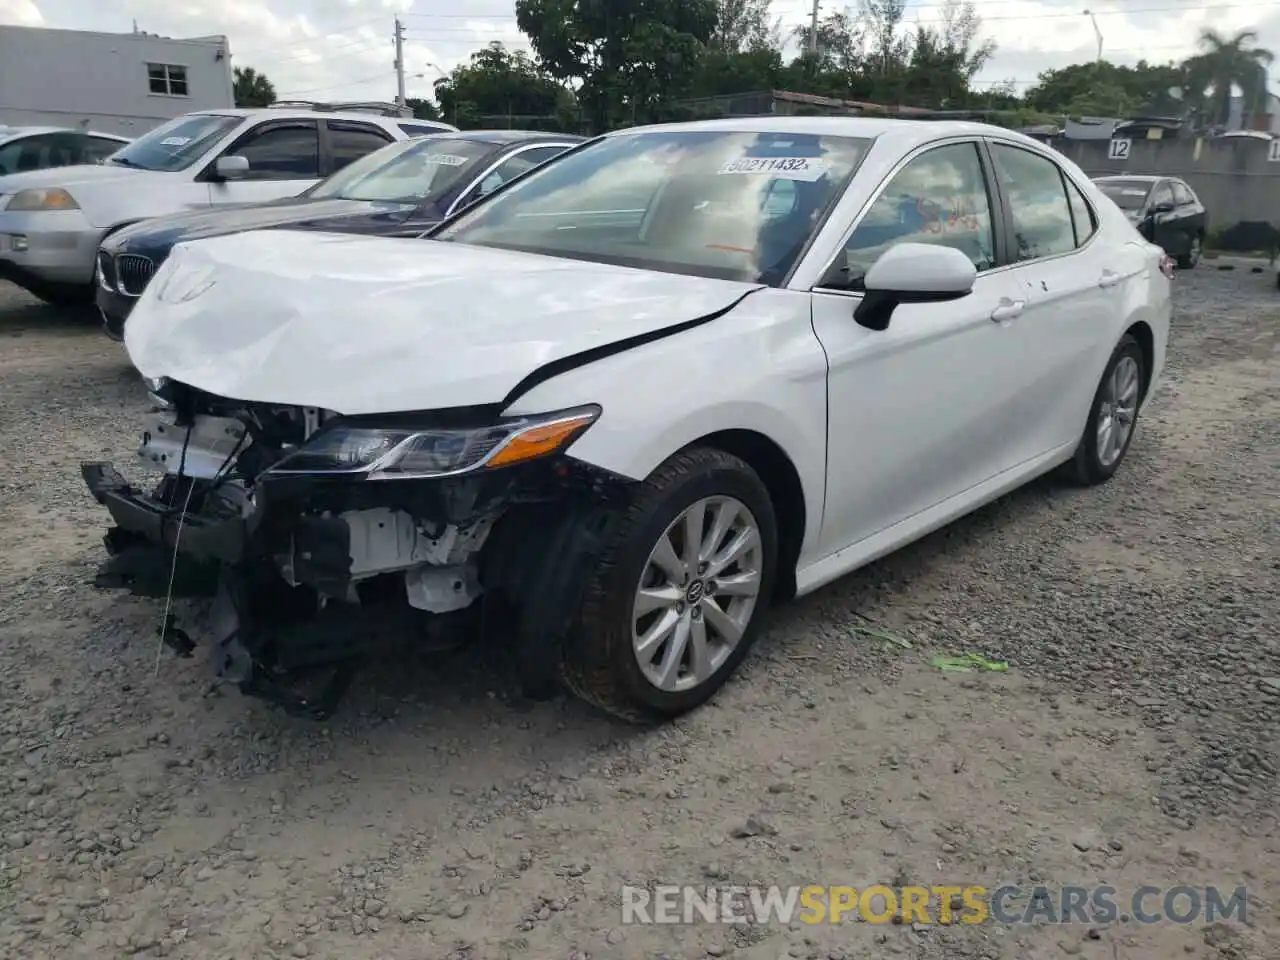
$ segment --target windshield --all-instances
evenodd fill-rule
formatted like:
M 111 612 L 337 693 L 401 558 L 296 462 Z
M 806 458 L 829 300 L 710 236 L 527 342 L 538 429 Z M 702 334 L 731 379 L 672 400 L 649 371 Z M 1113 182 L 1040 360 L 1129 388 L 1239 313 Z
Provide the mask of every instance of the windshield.
M 1143 208 L 1152 186 L 1150 182 L 1127 180 L 1094 181 L 1099 189 L 1123 210 L 1139 210 Z
M 474 207 L 431 236 L 436 239 L 691 275 L 780 285 L 865 155 L 870 140 L 799 133 L 765 133 L 694 129 L 615 135 L 563 156 Z
M 109 158 L 109 163 L 147 170 L 172 172 L 187 168 L 201 158 L 218 141 L 242 122 L 243 117 L 213 114 L 193 114 L 176 118 L 156 128 L 124 147 Z
M 440 138 L 428 136 L 389 145 L 363 157 L 308 191 L 305 196 L 318 199 L 331 198 L 370 201 L 422 202 L 436 197 L 469 173 L 494 150 L 493 144 L 458 138 Z

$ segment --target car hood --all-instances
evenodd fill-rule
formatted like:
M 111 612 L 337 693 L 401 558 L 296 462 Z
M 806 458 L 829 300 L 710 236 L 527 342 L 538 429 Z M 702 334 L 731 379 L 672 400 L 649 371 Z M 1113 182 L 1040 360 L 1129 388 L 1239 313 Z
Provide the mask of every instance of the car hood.
M 0 176 L 0 194 L 11 194 L 23 189 L 59 187 L 74 191 L 75 186 L 128 179 L 135 182 L 142 178 L 169 180 L 174 174 L 168 172 L 143 170 L 108 164 L 83 164 L 42 169 Z
M 135 306 L 125 329 L 125 345 L 133 363 L 146 378 L 166 377 L 229 399 L 317 407 L 345 414 L 391 413 L 500 403 L 519 382 L 544 365 L 723 313 L 760 285 L 684 276 L 429 240 L 373 238 L 270 229 L 178 245 Z
M 265 203 L 228 205 L 145 220 L 114 233 L 103 246 L 112 254 L 137 248 L 168 248 L 176 243 L 262 228 L 282 227 L 342 230 L 346 221 L 367 219 L 397 222 L 405 219 L 417 208 L 414 203 L 378 202 L 338 199 L 316 199 L 293 197 Z

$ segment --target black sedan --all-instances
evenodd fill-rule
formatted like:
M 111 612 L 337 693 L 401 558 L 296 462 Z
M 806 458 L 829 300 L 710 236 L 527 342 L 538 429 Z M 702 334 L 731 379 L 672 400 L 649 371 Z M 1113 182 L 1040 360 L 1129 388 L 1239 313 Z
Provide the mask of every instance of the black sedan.
M 297 196 L 265 203 L 231 205 L 147 220 L 119 230 L 105 239 L 98 252 L 96 299 L 107 335 L 119 341 L 129 312 L 159 266 L 177 243 L 259 229 L 280 228 L 390 236 L 415 236 L 513 178 L 586 139 L 580 136 L 516 130 L 470 131 L 429 135 L 388 145 L 356 161 Z
M 1184 181 L 1173 177 L 1123 175 L 1092 178 L 1102 192 L 1116 203 L 1145 238 L 1163 248 L 1168 255 L 1175 258 L 1180 269 L 1192 269 L 1200 259 L 1207 230 L 1207 211 L 1195 193 Z

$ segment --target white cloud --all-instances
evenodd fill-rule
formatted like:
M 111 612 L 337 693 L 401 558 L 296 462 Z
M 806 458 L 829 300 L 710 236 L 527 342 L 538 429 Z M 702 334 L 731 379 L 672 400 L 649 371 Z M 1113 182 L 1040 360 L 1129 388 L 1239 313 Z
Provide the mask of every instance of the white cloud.
M 39 26 L 43 24 L 41 12 L 32 0 L 0 0 L 0 24 L 9 24 L 23 26 Z
M 127 32 L 136 18 L 140 29 L 171 36 L 228 35 L 235 64 L 252 66 L 268 75 L 281 95 L 321 98 L 392 98 L 395 92 L 392 38 L 393 18 L 400 13 L 406 28 L 405 61 L 409 96 L 429 96 L 433 81 L 482 45 L 495 39 L 526 51 L 529 46 L 514 25 L 514 0 L 467 0 L 466 5 L 443 0 L 71 0 L 0 0 L 0 22 L 76 29 Z M 1044 69 L 1092 59 L 1097 54 L 1093 25 L 1080 11 L 1087 3 L 1098 18 L 1105 58 L 1124 63 L 1177 61 L 1194 52 L 1196 34 L 1207 25 L 1226 32 L 1253 27 L 1260 32 L 1260 45 L 1280 51 L 1280 13 L 1274 0 L 1235 3 L 1222 0 L 976 0 L 984 22 L 983 33 L 997 40 L 999 51 L 979 77 L 981 84 L 1014 79 L 1022 90 Z M 942 7 L 940 0 L 907 0 L 907 23 L 936 24 Z M 773 11 L 790 26 L 807 21 L 810 0 L 774 0 Z M 824 0 L 823 14 L 841 8 L 840 0 Z

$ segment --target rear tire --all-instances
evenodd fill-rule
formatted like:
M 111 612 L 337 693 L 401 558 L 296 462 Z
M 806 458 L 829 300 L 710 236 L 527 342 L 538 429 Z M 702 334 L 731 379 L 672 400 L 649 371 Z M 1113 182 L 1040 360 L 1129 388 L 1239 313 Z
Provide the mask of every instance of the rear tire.
M 1113 476 L 1124 459 L 1135 432 L 1146 374 L 1143 354 L 1140 346 L 1132 335 L 1124 334 L 1108 362 L 1096 391 L 1079 445 L 1072 460 L 1067 465 L 1070 474 L 1078 484 L 1090 486 L 1105 482 Z
M 610 713 L 636 723 L 680 716 L 705 702 L 728 680 L 758 636 L 775 580 L 778 551 L 775 513 L 767 489 L 751 467 L 738 458 L 714 448 L 694 448 L 671 457 L 646 480 L 626 506 L 590 580 L 561 664 L 561 678 L 575 694 Z

